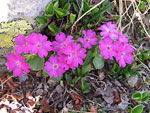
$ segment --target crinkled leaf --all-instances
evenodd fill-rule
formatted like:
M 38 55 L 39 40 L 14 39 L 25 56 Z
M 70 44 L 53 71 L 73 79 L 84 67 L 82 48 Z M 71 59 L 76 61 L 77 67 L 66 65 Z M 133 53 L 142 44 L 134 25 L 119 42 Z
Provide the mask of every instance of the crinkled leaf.
M 61 81 L 60 80 L 64 77 L 62 76 L 58 76 L 57 78 L 51 77 L 50 76 L 51 80 L 53 80 L 55 82 Z
M 40 58 L 38 55 L 33 56 L 35 57 L 30 58 L 27 62 L 30 66 L 31 70 L 38 71 L 38 70 L 42 70 L 44 67 L 44 59 Z
M 42 74 L 44 74 L 42 75 L 48 77 L 49 75 L 48 76 L 48 71 L 44 70 L 43 70 Z
M 104 57 L 100 56 L 99 57 L 98 55 L 94 57 L 93 62 L 94 66 L 96 69 L 100 69 L 104 67 Z

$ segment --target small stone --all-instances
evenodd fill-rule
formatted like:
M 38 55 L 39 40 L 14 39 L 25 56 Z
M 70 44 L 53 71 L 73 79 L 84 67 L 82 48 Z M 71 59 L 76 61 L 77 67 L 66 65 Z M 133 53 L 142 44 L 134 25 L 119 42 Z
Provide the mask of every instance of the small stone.
M 112 104 L 114 99 L 114 96 L 109 97 L 103 96 L 103 98 L 108 104 Z
M 101 81 L 104 80 L 105 76 L 104 72 L 102 72 L 98 71 L 99 77 L 97 78 Z
M 128 79 L 128 84 L 132 87 L 134 87 L 138 80 L 138 76 L 137 75 L 135 76 L 130 76 Z
M 119 81 L 115 79 L 114 84 L 120 87 L 122 86 Z
M 122 103 L 118 104 L 118 107 L 123 110 L 124 110 L 128 107 L 129 103 L 127 102 L 120 102 Z
M 58 85 L 56 87 L 56 92 L 60 94 L 63 93 L 64 90 L 62 86 Z
M 20 82 L 25 82 L 29 77 L 28 78 L 27 74 L 24 74 L 20 77 L 19 78 Z

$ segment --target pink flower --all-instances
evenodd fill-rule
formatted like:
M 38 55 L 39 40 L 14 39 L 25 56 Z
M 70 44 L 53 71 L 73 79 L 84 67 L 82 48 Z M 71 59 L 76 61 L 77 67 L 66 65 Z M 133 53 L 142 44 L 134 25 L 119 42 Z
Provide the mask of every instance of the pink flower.
M 37 54 L 38 52 L 38 54 L 42 59 L 45 55 L 45 58 L 48 54 L 49 53 L 47 52 L 52 50 L 51 45 L 52 45 L 50 41 L 47 41 L 47 36 L 37 33 L 33 33 L 29 35 L 27 39 L 27 40 L 29 44 L 31 54 Z
M 117 25 L 116 24 L 112 24 L 112 22 L 106 22 L 108 23 L 104 24 L 98 28 L 100 31 L 101 29 L 101 31 L 100 35 L 104 37 L 104 38 L 107 37 L 108 39 L 108 37 L 112 39 L 113 40 L 119 39 L 118 38 L 118 31 L 116 29 Z
M 96 45 L 97 44 L 97 40 L 98 40 L 96 36 L 96 33 L 91 30 L 88 30 L 87 33 L 84 29 L 82 32 L 84 34 L 84 38 L 78 38 L 78 41 L 82 43 L 84 48 L 86 49 L 86 48 L 90 49 L 92 45 Z
M 115 57 L 116 54 L 115 48 L 114 44 L 113 44 L 111 39 L 109 38 L 105 38 L 104 40 L 100 40 L 99 43 L 99 45 L 100 43 L 99 48 L 101 52 L 100 52 L 102 57 L 103 55 L 104 57 L 104 59 L 111 59 L 112 61 L 114 55 Z
M 76 43 L 72 43 L 65 48 L 60 51 L 64 54 L 64 60 L 66 63 L 67 64 L 68 64 L 70 68 L 74 69 L 80 65 L 78 64 L 82 65 L 83 63 L 83 58 L 87 57 L 86 56 L 85 52 L 87 51 L 83 48 L 81 48 L 81 45 Z
M 20 35 L 17 36 L 19 37 L 15 37 L 16 46 L 15 44 L 14 49 L 15 51 L 16 49 L 16 53 L 20 53 L 19 54 L 23 52 L 26 54 L 28 53 L 30 49 L 29 50 L 29 46 L 27 40 L 26 41 L 25 36 L 20 34 Z
M 123 44 L 127 44 L 128 43 L 128 39 L 125 34 L 122 34 L 119 32 L 118 36 L 119 34 L 118 38 L 119 36 L 118 41 L 121 42 Z
M 70 35 L 66 37 L 66 35 L 62 32 L 59 33 L 61 34 L 57 34 L 55 38 L 56 41 L 54 41 L 52 42 L 53 50 L 54 51 L 59 52 L 60 49 L 64 48 L 69 44 L 74 41 L 71 39 L 74 38 Z
M 7 61 L 5 65 L 6 65 L 8 70 L 11 71 L 13 71 L 13 74 L 16 78 L 17 76 L 21 77 L 23 73 L 23 72 L 27 73 L 31 72 L 29 70 L 30 66 L 26 63 L 25 62 L 25 58 L 19 54 L 15 54 L 10 52 L 6 57 L 7 57 Z
M 127 62 L 127 64 L 131 64 L 133 59 L 134 59 L 133 54 L 132 56 L 133 49 L 130 44 L 128 44 L 122 45 L 120 42 L 120 46 L 118 42 L 116 42 L 117 45 L 119 49 L 115 50 L 117 51 L 116 57 L 115 55 L 117 61 L 119 62 L 120 67 L 125 67 Z
M 62 75 L 65 71 L 64 71 L 62 63 L 59 61 L 58 56 L 52 56 L 54 55 L 50 56 L 49 62 L 48 60 L 45 64 L 44 70 L 45 68 L 46 72 L 47 70 L 48 72 L 50 76 L 50 77 L 54 76 L 54 78 L 58 78 L 57 77 Z

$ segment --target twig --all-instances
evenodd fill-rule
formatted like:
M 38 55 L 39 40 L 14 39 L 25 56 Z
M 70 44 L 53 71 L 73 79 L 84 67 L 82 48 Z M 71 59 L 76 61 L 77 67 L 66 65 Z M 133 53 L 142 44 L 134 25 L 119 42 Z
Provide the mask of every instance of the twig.
M 141 24 L 142 25 L 145 32 L 148 37 L 149 39 L 150 37 L 150 36 L 146 29 L 144 24 L 142 20 L 142 16 L 141 17 L 142 14 L 139 9 L 137 4 L 134 0 L 134 3 L 138 12 L 141 19 L 141 20 L 139 20 Z
M 78 15 L 77 19 L 80 18 L 83 8 L 84 2 L 84 0 L 82 0 L 82 2 L 79 14 Z
M 86 12 L 79 18 L 76 20 L 72 26 L 71 30 L 71 34 L 72 34 L 74 27 L 82 18 L 95 8 L 102 4 L 105 0 L 103 0 L 97 4 Z
M 6 80 L 0 84 L 0 87 L 6 83 L 9 79 L 13 77 L 12 75 L 11 77 L 10 77 Z

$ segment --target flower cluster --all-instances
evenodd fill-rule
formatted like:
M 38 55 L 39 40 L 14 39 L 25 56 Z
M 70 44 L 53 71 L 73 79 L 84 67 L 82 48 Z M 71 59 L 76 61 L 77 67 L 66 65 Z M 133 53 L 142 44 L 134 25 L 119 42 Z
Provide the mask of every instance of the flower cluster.
M 91 48 L 92 45 L 96 45 L 97 43 L 96 33 L 91 30 L 88 30 L 87 33 L 84 29 L 82 32 L 84 34 L 84 38 L 79 38 L 79 42 L 83 42 L 83 47 L 78 43 L 73 40 L 73 36 L 69 35 L 70 36 L 66 36 L 62 31 L 61 33 L 56 35 L 55 37 L 55 41 L 52 42 L 48 41 L 46 36 L 39 33 L 34 33 L 30 34 L 26 39 L 24 35 L 18 35 L 18 37 L 15 37 L 16 46 L 15 44 L 14 49 L 16 52 L 16 54 L 12 53 L 8 54 L 7 59 L 6 66 L 9 68 L 7 69 L 14 72 L 12 73 L 16 76 L 21 76 L 23 73 L 24 72 L 28 73 L 29 71 L 30 66 L 26 63 L 25 62 L 25 58 L 19 54 L 22 54 L 20 53 L 29 54 L 27 53 L 34 54 L 39 54 L 37 55 L 41 58 L 43 58 L 47 56 L 49 51 L 52 51 L 57 53 L 55 56 L 51 55 L 49 59 L 49 61 L 45 62 L 45 66 L 44 69 L 49 72 L 47 73 L 51 76 L 50 77 L 54 76 L 55 78 L 62 75 L 62 74 L 70 68 L 72 69 L 76 69 L 78 66 L 83 64 L 83 60 L 86 56 L 86 48 Z
M 48 41 L 48 37 L 39 33 L 31 33 L 27 38 L 23 35 L 18 35 L 18 37 L 15 37 L 16 46 L 15 44 L 14 49 L 17 53 L 9 53 L 7 56 L 7 60 L 6 65 L 8 69 L 8 70 L 13 71 L 14 76 L 19 76 L 19 77 L 24 73 L 22 72 L 29 73 L 30 66 L 25 62 L 25 58 L 19 54 L 22 54 L 20 53 L 29 54 L 37 54 L 41 58 L 47 57 L 49 51 L 53 51 L 55 55 L 51 55 L 48 61 L 45 62 L 45 66 L 44 69 L 49 72 L 48 73 L 50 77 L 54 76 L 55 78 L 62 75 L 64 72 L 71 68 L 72 69 L 76 69 L 78 66 L 83 64 L 83 61 L 86 56 L 86 51 L 91 48 L 92 48 L 93 45 L 97 45 L 98 38 L 96 36 L 96 31 L 95 33 L 92 29 L 86 31 L 82 30 L 83 37 L 78 38 L 76 42 L 71 35 L 66 36 L 63 32 L 61 32 L 55 36 L 55 41 L 52 42 Z M 126 65 L 127 64 L 131 64 L 133 59 L 133 54 L 132 56 L 133 49 L 129 43 L 128 45 L 128 38 L 123 34 L 116 30 L 117 25 L 116 24 L 112 24 L 112 22 L 108 22 L 97 29 L 101 30 L 100 36 L 104 37 L 104 39 L 99 41 L 99 47 L 101 51 L 101 56 L 104 56 L 104 59 L 111 59 L 112 61 L 113 57 L 115 57 L 121 67 L 125 67 Z
M 16 46 L 15 44 L 14 49 L 16 52 L 16 54 L 12 53 L 9 53 L 7 56 L 7 60 L 6 64 L 7 68 L 9 71 L 13 71 L 14 76 L 18 76 L 20 77 L 23 73 L 24 72 L 28 73 L 30 72 L 29 70 L 30 66 L 26 63 L 25 62 L 25 58 L 19 54 L 22 54 L 20 53 L 28 54 L 30 52 L 32 54 L 37 54 L 42 58 L 47 56 L 48 55 L 48 51 L 51 51 L 52 47 L 50 46 L 52 45 L 50 41 L 47 41 L 47 37 L 44 35 L 38 33 L 34 33 L 30 34 L 27 38 L 27 40 L 24 35 L 18 35 L 18 37 L 15 37 Z
M 50 56 L 49 62 L 48 60 L 45 64 L 46 66 L 45 65 L 45 70 L 48 71 L 48 72 L 50 76 L 54 76 L 55 78 L 61 75 L 62 75 L 62 73 L 66 71 L 70 68 L 72 69 L 76 69 L 77 66 L 78 68 L 78 66 L 83 64 L 83 60 L 86 56 L 86 50 L 83 48 L 81 48 L 81 45 L 76 43 L 73 39 L 73 36 L 69 35 L 70 36 L 66 36 L 62 31 L 61 33 L 56 35 L 55 40 L 57 41 L 53 41 L 52 44 L 52 51 L 58 52 L 56 53 L 58 54 L 54 56 Z
M 101 30 L 100 36 L 104 37 L 104 39 L 99 41 L 99 47 L 101 51 L 101 56 L 104 56 L 104 59 L 109 59 L 113 60 L 113 55 L 119 63 L 120 67 L 125 67 L 127 62 L 127 64 L 131 64 L 133 59 L 134 58 L 132 54 L 133 50 L 133 49 L 129 43 L 128 45 L 128 38 L 123 34 L 117 30 L 116 29 L 117 25 L 116 24 L 112 24 L 112 22 L 108 22 L 97 29 Z

